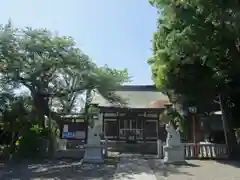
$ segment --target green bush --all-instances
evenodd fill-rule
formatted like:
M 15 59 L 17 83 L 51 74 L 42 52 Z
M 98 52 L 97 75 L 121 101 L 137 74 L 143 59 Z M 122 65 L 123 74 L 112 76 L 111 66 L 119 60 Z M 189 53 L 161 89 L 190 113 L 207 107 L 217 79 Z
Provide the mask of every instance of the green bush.
M 20 137 L 16 144 L 17 144 L 17 154 L 19 157 L 26 158 L 34 158 L 38 157 L 42 155 L 41 153 L 42 139 L 47 139 L 49 136 L 49 130 L 45 128 L 46 129 L 39 128 L 38 126 L 34 126 L 27 131 L 26 131 L 22 137 Z

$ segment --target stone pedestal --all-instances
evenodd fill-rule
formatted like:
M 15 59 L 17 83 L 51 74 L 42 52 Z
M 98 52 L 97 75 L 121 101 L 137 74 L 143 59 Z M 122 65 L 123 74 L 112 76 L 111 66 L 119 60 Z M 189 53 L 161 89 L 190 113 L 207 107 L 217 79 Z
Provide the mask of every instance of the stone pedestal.
M 85 147 L 85 152 L 83 160 L 83 162 L 88 163 L 104 163 L 103 150 L 104 146 L 102 145 L 95 145 L 87 144 L 83 147 Z
M 88 134 L 88 140 L 86 145 L 84 145 L 85 150 L 84 159 L 83 157 L 83 162 L 90 163 L 103 163 L 104 161 L 103 150 L 105 146 L 101 145 L 100 132 L 98 125 L 97 127 L 96 125 L 94 129 L 93 129 L 89 127 Z
M 185 145 L 182 145 L 173 147 L 165 146 L 163 147 L 164 153 L 164 157 L 163 162 L 166 163 L 181 163 L 185 162 L 184 155 L 185 157 L 184 146 Z

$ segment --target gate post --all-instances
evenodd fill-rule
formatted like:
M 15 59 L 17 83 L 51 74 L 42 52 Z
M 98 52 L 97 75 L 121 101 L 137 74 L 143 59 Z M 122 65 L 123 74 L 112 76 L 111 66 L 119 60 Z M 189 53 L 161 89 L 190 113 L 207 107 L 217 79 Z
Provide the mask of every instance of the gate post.
M 159 138 L 157 141 L 157 154 L 158 158 L 162 158 L 162 142 Z

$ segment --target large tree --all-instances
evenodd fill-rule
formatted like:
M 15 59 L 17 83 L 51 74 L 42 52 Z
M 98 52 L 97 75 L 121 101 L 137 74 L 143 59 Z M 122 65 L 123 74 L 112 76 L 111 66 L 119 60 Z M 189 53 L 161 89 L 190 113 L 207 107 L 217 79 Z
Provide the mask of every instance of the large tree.
M 68 37 L 61 37 L 53 34 L 49 31 L 45 29 L 34 29 L 30 28 L 18 29 L 14 28 L 10 23 L 0 27 L 0 55 L 1 79 L 8 84 L 12 84 L 19 87 L 24 86 L 31 92 L 34 106 L 39 118 L 43 120 L 44 115 L 50 116 L 56 120 L 60 120 L 56 112 L 52 112 L 49 105 L 49 101 L 51 98 L 62 97 L 68 97 L 75 92 L 80 93 L 86 90 L 96 90 L 109 100 L 118 102 L 122 101 L 114 93 L 110 93 L 110 90 L 128 80 L 127 70 L 114 70 L 106 67 L 102 68 L 97 67 L 90 59 L 90 58 L 77 48 L 72 38 Z M 63 84 L 63 77 L 66 76 L 66 72 L 72 72 L 79 81 L 73 85 L 69 85 Z
M 62 87 L 65 89 L 70 89 L 74 90 L 63 96 L 58 97 L 54 97 L 50 103 L 55 111 L 65 114 L 75 113 L 79 113 L 79 107 L 80 109 L 83 105 L 83 98 L 84 90 L 78 91 L 73 91 L 80 85 L 78 84 L 82 83 L 82 79 L 80 75 L 74 71 L 73 71 L 70 69 L 64 69 L 60 77 L 56 80 L 54 84 L 56 84 L 60 87 Z
M 232 128 L 232 122 L 228 115 L 232 106 L 233 100 L 228 101 L 233 93 L 238 93 L 240 84 L 238 78 L 240 67 L 240 61 L 238 61 L 240 53 L 240 30 L 239 32 L 240 24 L 240 5 L 238 1 L 222 1 L 200 0 L 195 1 L 183 0 L 151 0 L 150 3 L 159 9 L 158 23 L 158 27 L 153 37 L 153 56 L 149 61 L 152 67 L 153 78 L 158 85 L 166 89 L 170 89 L 176 94 L 186 97 L 196 104 L 209 104 L 217 97 L 219 97 L 224 116 L 224 125 L 230 141 L 232 142 L 233 136 L 231 132 Z
M 66 114 L 73 113 L 78 113 L 84 111 L 82 108 L 85 106 L 86 100 L 88 98 L 90 104 L 92 97 L 87 97 L 86 97 L 87 93 L 86 89 L 82 89 L 81 91 L 75 91 L 75 90 L 83 80 L 81 76 L 76 72 L 70 69 L 64 69 L 64 72 L 62 72 L 60 77 L 56 80 L 54 84 L 60 87 L 64 87 L 66 89 L 70 88 L 74 91 L 69 91 L 69 93 L 63 96 L 57 97 L 54 98 L 53 103 L 57 110 L 62 113 Z M 90 81 L 95 84 L 93 87 L 88 89 L 90 93 L 89 96 L 91 96 L 94 94 L 91 92 L 96 91 L 100 94 L 107 99 L 115 103 L 122 103 L 120 104 L 126 103 L 114 93 L 115 88 L 128 80 L 128 75 L 127 70 L 120 70 L 112 69 L 105 65 L 106 66 L 96 69 L 95 75 L 93 75 L 94 79 Z

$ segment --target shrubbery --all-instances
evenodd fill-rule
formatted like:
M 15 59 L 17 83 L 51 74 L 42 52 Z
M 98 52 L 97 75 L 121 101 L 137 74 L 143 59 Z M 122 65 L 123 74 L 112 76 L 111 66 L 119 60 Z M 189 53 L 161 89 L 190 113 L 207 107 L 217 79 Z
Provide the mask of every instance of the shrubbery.
M 44 146 L 43 140 L 45 139 L 49 139 L 50 136 L 49 131 L 47 128 L 41 128 L 38 126 L 34 126 L 28 130 L 20 137 L 19 138 L 16 143 L 17 147 L 17 154 L 19 157 L 26 158 L 35 158 L 40 157 L 44 154 L 43 149 L 47 149 L 42 147 Z

